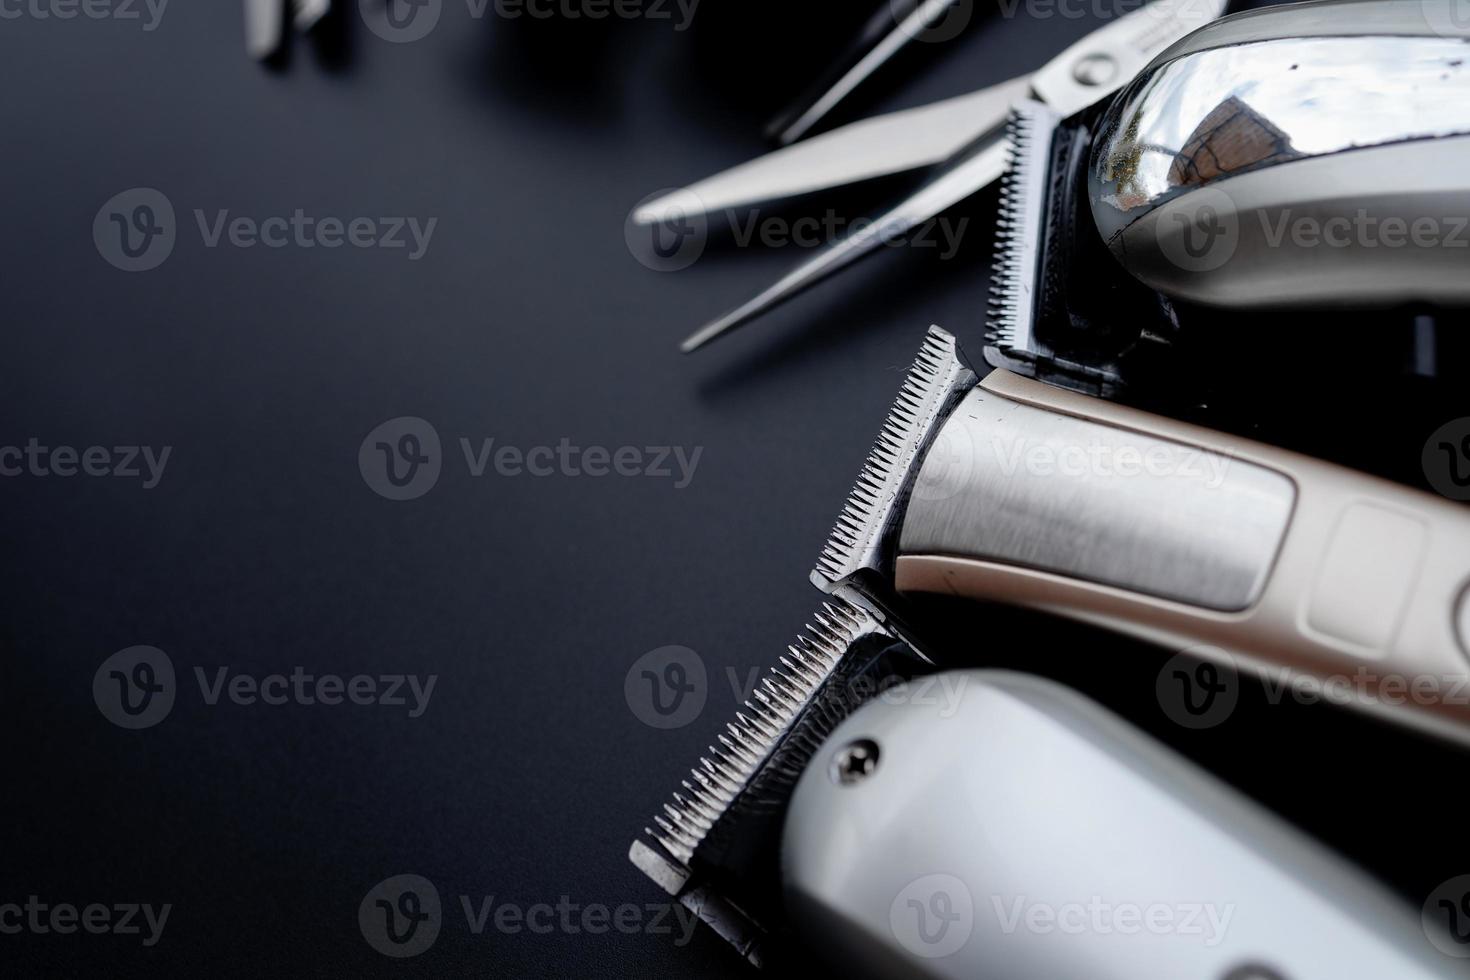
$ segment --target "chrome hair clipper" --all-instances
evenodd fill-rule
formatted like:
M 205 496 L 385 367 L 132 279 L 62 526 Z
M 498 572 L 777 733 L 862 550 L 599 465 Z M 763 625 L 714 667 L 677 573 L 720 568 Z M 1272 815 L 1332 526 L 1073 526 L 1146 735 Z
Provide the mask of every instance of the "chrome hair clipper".
M 1387 307 L 1414 301 L 1456 308 L 1470 304 L 1470 233 L 1470 22 L 1458 0 L 1330 0 L 1250 11 L 1205 26 L 1163 53 L 1120 94 L 1097 125 L 1088 176 L 1091 212 L 1101 235 L 1124 268 L 1161 293 L 1203 304 L 1238 309 Z
M 1470 707 L 1454 696 L 1470 679 L 1470 512 L 1446 500 L 1314 459 L 1049 386 L 997 369 L 981 381 L 959 356 L 953 336 L 932 328 L 811 577 L 820 588 L 885 614 L 904 593 L 934 593 L 1014 604 L 1072 618 L 1294 683 L 1315 679 L 1327 699 L 1470 743 Z M 1404 696 L 1415 685 L 1440 697 Z
M 1436 952 L 1407 908 L 1320 846 L 1081 695 L 1052 681 L 1004 671 L 967 671 L 916 680 L 859 710 L 833 733 L 797 785 L 786 824 L 782 855 L 789 913 L 801 938 L 824 950 L 846 972 L 865 977 L 1013 980 L 1084 977 L 1094 980 L 1272 980 L 1463 977 L 1462 965 Z
M 999 980 L 1086 976 L 1103 980 L 1337 980 L 1355 976 L 1417 980 L 1463 976 L 1420 932 L 1406 909 L 1351 866 L 1092 702 L 1051 681 L 996 670 L 937 673 L 909 643 L 862 609 L 839 600 L 827 606 L 778 667 L 630 853 L 631 861 L 755 963 L 790 970 L 814 957 L 861 977 L 982 977 Z

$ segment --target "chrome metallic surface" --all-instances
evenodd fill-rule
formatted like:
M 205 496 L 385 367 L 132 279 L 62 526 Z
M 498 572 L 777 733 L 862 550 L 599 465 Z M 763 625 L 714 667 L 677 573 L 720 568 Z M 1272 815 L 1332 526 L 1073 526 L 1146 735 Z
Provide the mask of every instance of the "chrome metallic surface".
M 245 41 L 247 52 L 253 59 L 267 59 L 280 48 L 284 37 L 284 7 L 282 3 L 271 0 L 244 0 Z
M 1261 594 L 1288 525 L 1296 494 L 1293 482 L 1276 472 L 1223 455 L 1021 404 L 975 387 L 957 406 L 926 456 L 902 523 L 900 555 L 947 555 L 1018 565 L 1221 611 L 1246 610 Z
M 298 30 L 304 31 L 314 27 L 331 9 L 331 0 L 291 0 L 291 7 L 294 27 Z
M 912 12 L 895 21 L 893 29 L 870 51 L 776 136 L 781 145 L 789 145 L 802 138 L 856 89 L 912 41 L 918 38 L 945 15 L 960 0 L 922 0 Z
M 818 191 L 935 165 L 950 158 L 975 139 L 977 119 L 1003 120 L 1012 103 L 1030 92 L 1029 75 L 1002 82 L 986 89 L 917 108 L 865 119 L 758 158 L 647 202 L 635 211 L 632 219 L 638 224 L 654 224 L 679 216 L 745 207 L 793 198 Z
M 1459 601 L 1457 620 L 1457 632 L 1462 647 L 1467 656 L 1470 656 L 1470 582 L 1467 586 Z
M 803 945 L 824 952 L 840 977 L 975 980 L 1448 980 L 1464 976 L 1461 965 L 1430 946 L 1413 907 L 1289 824 L 1097 704 L 1054 681 L 1003 671 L 954 671 L 931 677 L 864 706 L 837 728 L 796 786 L 786 818 L 782 855 L 787 907 Z M 883 745 L 883 763 L 857 785 L 835 785 L 825 772 L 846 741 L 866 737 Z M 1190 902 L 1193 927 L 1147 928 L 1096 911 L 1134 907 L 1140 902 Z
M 996 130 L 977 145 L 978 152 L 938 176 L 917 193 L 874 220 L 870 225 L 824 249 L 754 297 L 702 327 L 683 342 L 680 348 L 683 353 L 690 353 L 772 309 L 794 298 L 847 266 L 886 245 L 900 242 L 908 234 L 931 218 L 972 195 L 1001 176 L 1005 168 L 1006 149 L 1001 130 Z
M 1202 50 L 1153 66 L 1120 95 L 1099 127 L 1089 175 L 1093 211 L 1099 229 L 1107 241 L 1173 197 L 1253 171 L 1342 154 L 1358 149 L 1470 132 L 1470 25 L 1466 37 L 1440 37 L 1420 18 L 1422 36 L 1291 37 Z M 1358 8 L 1377 9 L 1378 3 L 1333 4 L 1347 22 Z
M 1226 0 L 1153 0 L 1091 33 L 1065 50 L 1036 72 L 1031 80 L 1035 95 L 1064 117 L 1096 103 L 1126 85 L 1157 56 L 1177 41 L 1220 17 L 1226 7 Z
M 984 110 L 976 112 L 961 131 L 969 137 L 923 188 L 879 218 L 868 229 L 832 245 L 747 302 L 701 328 L 680 347 L 686 354 L 750 321 L 861 258 L 871 254 L 951 206 L 970 197 L 1000 177 L 1005 165 L 1001 136 L 1008 107 L 992 96 L 1017 88 L 1014 80 L 985 91 Z M 1065 116 L 1106 98 L 1123 86 L 1155 55 L 1222 12 L 1225 0 L 1155 0 L 1083 38 L 1051 61 L 1030 78 L 1031 93 Z M 639 209 L 634 218 L 645 223 L 690 212 L 688 192 L 676 192 Z M 901 128 L 932 125 L 921 111 L 884 130 L 889 140 L 933 145 L 933 136 L 905 136 Z M 822 154 L 874 152 L 860 144 L 869 138 L 858 129 L 823 145 Z M 762 201 L 786 192 L 772 185 L 769 167 L 761 178 L 745 187 L 743 197 Z M 817 190 L 822 186 L 805 175 L 781 186 Z M 892 172 L 892 149 L 884 149 L 875 173 Z M 1119 69 L 1105 80 L 1095 71 L 1101 59 L 1108 59 Z M 853 168 L 842 168 L 846 175 L 823 186 L 848 182 Z
M 1470 275 L 1466 275 L 1470 230 L 1470 134 L 1386 144 L 1253 170 L 1166 200 L 1122 230 L 1107 244 L 1128 272 L 1154 290 L 1171 297 L 1233 310 L 1304 308 L 1309 310 L 1391 308 L 1421 303 L 1449 307 L 1470 306 Z

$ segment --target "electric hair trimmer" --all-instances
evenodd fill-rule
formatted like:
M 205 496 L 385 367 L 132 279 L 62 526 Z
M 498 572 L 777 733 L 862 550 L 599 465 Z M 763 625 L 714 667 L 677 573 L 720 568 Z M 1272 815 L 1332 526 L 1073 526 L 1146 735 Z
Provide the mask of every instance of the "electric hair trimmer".
M 1441 955 L 1407 909 L 1347 863 L 1086 698 L 1048 680 L 1003 671 L 936 671 L 908 640 L 859 607 L 838 599 L 826 607 L 691 776 L 630 855 L 632 862 L 757 965 L 789 972 L 817 961 L 860 977 L 940 977 L 1021 980 L 1084 977 L 1094 980 L 1424 980 L 1464 976 L 1461 963 Z
M 1094 624 L 1178 650 L 1188 649 L 1273 679 L 1320 685 L 1325 697 L 1409 725 L 1470 743 L 1470 658 L 1470 511 L 1443 499 L 1318 460 L 1043 384 L 997 369 L 981 380 L 961 358 L 952 335 L 933 327 L 812 576 L 818 587 L 880 611 L 893 609 L 904 593 L 935 593 L 1018 605 Z

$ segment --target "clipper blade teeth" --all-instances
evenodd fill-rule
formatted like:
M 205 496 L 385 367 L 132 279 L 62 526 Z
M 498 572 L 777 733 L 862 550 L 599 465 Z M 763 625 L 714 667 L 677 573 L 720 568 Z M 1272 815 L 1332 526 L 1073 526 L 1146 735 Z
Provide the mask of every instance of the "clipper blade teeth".
M 840 599 L 829 602 L 766 675 L 742 711 L 693 769 L 691 775 L 646 831 L 669 855 L 687 868 L 697 848 L 789 732 L 795 721 L 856 640 L 882 628 L 864 611 Z
M 893 510 L 906 485 L 916 457 L 927 446 L 928 438 L 954 392 L 966 386 L 975 377 L 959 358 L 955 337 L 937 326 L 931 328 L 849 496 L 820 555 L 810 578 L 819 588 L 830 593 L 858 569 L 876 567 L 883 536 Z
M 1005 351 L 1029 351 L 1032 345 L 1031 335 L 1037 255 L 1043 227 L 1051 142 L 1050 136 L 1059 117 L 1040 102 L 1026 101 L 1014 106 L 1007 124 L 1008 161 L 1001 183 L 999 210 L 996 227 L 992 281 L 987 307 L 986 342 Z

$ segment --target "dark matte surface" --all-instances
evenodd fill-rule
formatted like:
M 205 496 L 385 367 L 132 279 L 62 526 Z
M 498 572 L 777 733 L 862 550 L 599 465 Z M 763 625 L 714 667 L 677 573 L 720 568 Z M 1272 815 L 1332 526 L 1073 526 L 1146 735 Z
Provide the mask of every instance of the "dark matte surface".
M 0 901 L 173 903 L 158 946 L 119 936 L 0 936 L 5 973 L 555 976 L 743 975 L 736 960 L 703 932 L 682 949 L 669 936 L 469 933 L 457 896 L 513 903 L 658 903 L 660 894 L 625 862 L 626 846 L 736 706 L 726 678 L 768 663 L 815 607 L 809 566 L 928 322 L 979 341 L 991 201 L 982 198 L 960 259 L 896 252 L 693 360 L 673 351 L 686 330 L 769 280 L 798 255 L 719 242 L 687 272 L 660 275 L 636 263 L 623 240 L 624 215 L 643 196 L 761 152 L 760 125 L 811 77 L 867 12 L 847 3 L 831 18 L 776 0 L 706 0 L 687 34 L 663 23 L 476 22 L 453 0 L 430 38 L 391 46 L 364 30 L 354 2 L 317 46 L 300 37 L 273 71 L 243 56 L 239 2 L 172 3 L 154 33 L 120 21 L 0 20 L 5 133 L 1 444 L 173 446 L 163 481 L 151 492 L 120 479 L 0 479 L 0 701 L 7 781 Z M 1243 710 L 1224 727 L 1194 734 L 1171 725 L 1152 696 L 1163 653 L 999 612 L 973 645 L 977 659 L 1061 673 L 1374 868 L 1416 905 L 1438 881 L 1466 869 L 1456 818 L 1458 755 L 1323 709 Z M 859 98 L 851 111 L 915 104 L 1020 73 L 1089 28 L 1087 18 L 1010 21 L 895 67 L 883 101 Z M 204 248 L 192 209 L 266 217 L 302 208 L 315 215 L 439 218 L 428 255 L 410 263 L 402 251 Z M 439 684 L 422 718 L 389 708 L 204 704 L 192 669 L 287 673 L 298 664 L 313 672 L 438 674 Z M 513 444 L 704 447 L 693 485 L 630 478 L 469 478 L 458 438 Z M 180 243 L 161 269 L 129 276 L 99 259 L 89 229 L 103 201 L 138 185 L 163 190 L 180 214 Z M 379 422 L 406 414 L 430 419 L 445 442 L 445 474 L 426 497 L 396 504 L 373 494 L 357 471 L 358 445 Z M 445 924 L 434 949 L 411 961 L 386 960 L 362 941 L 356 907 L 375 882 L 402 872 L 431 878 L 445 901 Z M 140 643 L 165 649 L 181 675 L 179 702 L 157 728 L 127 732 L 105 721 L 91 698 L 92 675 L 111 653 Z M 624 675 L 643 653 L 670 644 L 697 649 L 712 678 L 704 714 L 673 732 L 645 727 L 624 701 Z M 871 196 L 839 195 L 831 204 L 852 218 Z

